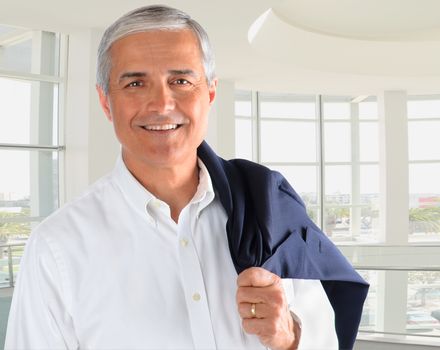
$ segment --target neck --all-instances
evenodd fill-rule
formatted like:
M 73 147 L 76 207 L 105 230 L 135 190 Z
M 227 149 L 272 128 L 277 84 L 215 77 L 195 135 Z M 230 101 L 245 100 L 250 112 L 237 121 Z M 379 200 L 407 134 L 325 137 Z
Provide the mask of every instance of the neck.
M 177 223 L 181 211 L 190 201 L 196 192 L 199 181 L 198 172 L 197 159 L 196 154 L 193 160 L 181 164 L 169 166 L 152 166 L 147 164 L 136 162 L 130 162 L 123 156 L 124 162 L 131 173 L 146 189 L 156 197 L 169 205 L 172 219 Z

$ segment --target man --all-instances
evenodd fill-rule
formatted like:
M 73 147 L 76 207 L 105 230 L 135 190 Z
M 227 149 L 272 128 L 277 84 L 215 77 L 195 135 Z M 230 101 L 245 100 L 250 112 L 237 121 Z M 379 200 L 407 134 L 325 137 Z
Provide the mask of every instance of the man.
M 123 151 L 114 171 L 96 183 L 81 197 L 57 211 L 33 232 L 26 247 L 10 313 L 5 349 L 78 349 L 260 349 L 296 349 L 300 342 L 315 348 L 329 348 L 337 346 L 331 311 L 320 283 L 306 286 L 313 303 L 321 303 L 323 316 L 314 315 L 317 325 L 305 322 L 301 332 L 301 322 L 291 310 L 280 277 L 259 266 L 271 259 L 265 259 L 259 264 L 242 264 L 242 256 L 237 256 L 231 235 L 238 227 L 231 225 L 233 215 L 240 217 L 238 201 L 233 210 L 228 204 L 228 190 L 221 186 L 226 183 L 234 190 L 235 182 L 222 177 L 222 167 L 216 167 L 217 158 L 203 141 L 206 132 L 208 111 L 215 98 L 217 84 L 209 41 L 203 29 L 184 12 L 161 6 L 150 6 L 133 11 L 117 20 L 104 34 L 98 53 L 97 89 L 103 110 L 113 126 Z M 301 299 L 301 285 L 305 281 L 298 281 L 294 299 Z M 319 321 L 325 326 L 318 329 Z

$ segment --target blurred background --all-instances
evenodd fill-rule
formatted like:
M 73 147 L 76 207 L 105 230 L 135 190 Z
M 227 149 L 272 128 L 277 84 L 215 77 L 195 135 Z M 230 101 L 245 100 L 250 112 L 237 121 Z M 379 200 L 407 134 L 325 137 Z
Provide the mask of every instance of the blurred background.
M 222 157 L 254 160 L 282 173 L 302 197 L 312 218 L 340 248 L 344 254 L 371 284 L 355 349 L 428 349 L 440 347 L 440 16 L 440 3 L 435 0 L 299 0 L 188 1 L 162 1 L 186 11 L 206 28 L 214 47 L 219 83 L 217 100 L 211 112 L 207 140 Z M 43 0 L 36 2 L 1 0 L 0 25 L 0 348 L 3 342 L 10 302 L 27 238 L 34 227 L 56 209 L 79 194 L 91 183 L 112 169 L 120 149 L 100 108 L 95 90 L 96 49 L 104 28 L 126 11 L 155 2 L 132 0 L 59 1 Z

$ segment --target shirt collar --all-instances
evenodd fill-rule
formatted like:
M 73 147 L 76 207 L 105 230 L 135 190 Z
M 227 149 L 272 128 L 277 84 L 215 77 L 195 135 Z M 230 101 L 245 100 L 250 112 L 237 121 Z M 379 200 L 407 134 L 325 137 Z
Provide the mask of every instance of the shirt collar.
M 114 171 L 114 176 L 117 183 L 129 202 L 133 205 L 136 210 L 141 212 L 144 216 L 146 214 L 151 222 L 155 222 L 156 220 L 151 209 L 149 210 L 150 206 L 160 201 L 141 184 L 131 173 L 126 166 L 121 155 L 117 159 Z M 198 158 L 199 176 L 199 183 L 196 192 L 189 205 L 197 205 L 197 210 L 196 214 L 198 218 L 202 210 L 208 206 L 212 202 L 215 197 L 215 193 L 213 187 L 210 175 L 206 167 L 202 161 Z

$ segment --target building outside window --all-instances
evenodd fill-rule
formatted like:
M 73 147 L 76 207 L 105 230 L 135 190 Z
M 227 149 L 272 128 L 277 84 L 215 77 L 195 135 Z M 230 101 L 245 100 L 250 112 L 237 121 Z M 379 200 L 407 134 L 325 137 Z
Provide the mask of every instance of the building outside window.
M 440 243 L 440 189 L 438 179 L 440 175 L 440 96 L 408 96 L 397 93 L 398 99 L 392 96 L 366 97 L 357 103 L 353 96 L 307 96 L 290 94 L 237 91 L 235 99 L 236 129 L 236 156 L 256 161 L 282 173 L 302 197 L 312 218 L 336 244 L 371 285 L 361 323 L 361 337 L 400 337 L 406 342 L 440 344 Z M 391 201 L 393 207 L 393 195 L 384 190 L 382 175 L 398 185 L 394 191 L 406 194 L 407 209 L 402 215 L 394 217 L 383 203 Z M 395 152 L 402 154 L 400 167 L 388 172 L 384 171 L 386 160 L 397 156 Z M 402 149 L 390 147 L 386 150 L 384 137 L 398 142 Z M 390 123 L 384 123 L 385 118 L 396 118 Z M 397 117 L 392 114 L 403 110 Z
M 440 175 L 440 95 L 432 96 L 410 96 L 408 100 L 408 128 L 409 172 L 409 201 L 410 223 L 409 240 L 412 242 L 440 242 L 440 183 L 439 179 Z
M 0 162 L 1 166 L 0 177 L 0 287 L 13 285 L 24 244 L 33 227 L 58 208 L 61 196 L 63 145 L 60 130 L 60 115 L 63 109 L 64 73 L 64 63 L 66 40 L 61 34 L 0 25 Z

